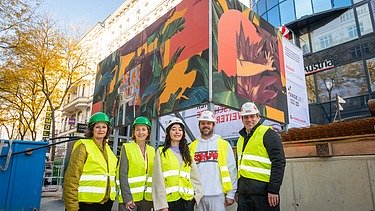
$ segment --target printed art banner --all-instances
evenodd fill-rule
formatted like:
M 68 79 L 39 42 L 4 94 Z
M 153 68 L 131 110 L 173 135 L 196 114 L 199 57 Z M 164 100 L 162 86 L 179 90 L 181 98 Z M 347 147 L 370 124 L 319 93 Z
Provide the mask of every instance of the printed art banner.
M 214 128 L 214 133 L 220 135 L 223 139 L 228 140 L 237 140 L 239 133 L 238 133 L 243 127 L 242 120 L 239 111 L 234 110 L 221 106 L 214 105 L 214 111 L 216 122 Z M 188 142 L 192 141 L 196 138 L 200 136 L 200 132 L 198 124 L 198 118 L 201 112 L 207 110 L 207 105 L 203 105 L 195 108 L 190 109 L 180 112 L 179 113 L 185 122 L 188 128 L 191 132 L 193 136 L 193 139 L 191 139 L 186 135 Z M 159 123 L 160 121 L 162 127 L 159 128 L 159 145 L 164 143 L 165 138 L 165 132 L 166 126 L 170 119 L 175 116 L 171 115 L 167 115 L 159 118 Z M 262 119 L 262 124 L 271 126 L 277 131 L 281 131 L 281 125 L 276 122 Z
M 238 137 L 238 132 L 243 126 L 241 118 L 238 111 L 233 110 L 220 106 L 214 106 L 214 113 L 216 118 L 216 122 L 214 130 L 215 133 L 220 135 L 223 139 L 232 139 Z M 179 113 L 183 119 L 195 138 L 200 136 L 200 133 L 198 123 L 198 118 L 201 112 L 207 110 L 207 105 L 203 105 L 195 108 L 189 109 Z M 173 116 L 169 115 L 170 116 L 164 116 L 160 118 L 160 122 L 164 128 L 164 130 L 168 122 Z M 165 132 L 160 128 L 159 140 L 165 140 Z M 187 137 L 188 141 L 193 141 Z
M 283 61 L 283 52 L 281 35 L 276 28 L 275 28 L 241 3 L 236 0 L 213 0 L 213 6 L 212 10 L 213 14 L 212 46 L 213 62 L 213 103 L 223 105 L 236 109 L 240 109 L 241 105 L 247 101 L 251 101 L 256 103 L 262 115 L 268 119 L 283 123 L 287 122 L 287 109 L 286 86 L 285 71 Z
M 196 1 L 184 0 L 152 24 L 126 43 L 115 52 L 99 63 L 96 79 L 92 112 L 103 111 L 110 115 L 112 125 L 126 125 L 131 123 L 135 116 L 142 115 L 151 118 L 194 107 L 208 101 L 208 20 L 208 1 Z

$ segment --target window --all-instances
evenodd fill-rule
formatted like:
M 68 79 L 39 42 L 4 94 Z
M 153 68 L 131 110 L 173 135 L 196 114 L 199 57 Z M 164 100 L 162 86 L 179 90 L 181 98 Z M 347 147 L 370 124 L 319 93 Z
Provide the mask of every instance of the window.
M 369 74 L 370 78 L 371 91 L 374 92 L 375 90 L 375 58 L 371 58 L 373 59 L 370 59 L 366 61 Z
M 264 13 L 261 17 L 266 20 L 268 21 L 268 18 L 267 13 Z
M 85 119 L 84 123 L 87 123 L 89 121 L 90 115 L 90 108 L 89 106 L 86 110 Z
M 260 16 L 264 14 L 266 11 L 266 0 L 259 0 L 257 4 L 258 9 L 258 13 Z
M 294 19 L 295 21 L 295 16 L 293 0 L 287 0 L 279 4 L 281 14 L 280 12 L 281 20 L 281 24 L 285 24 L 293 21 Z
M 278 4 L 278 0 L 268 0 L 267 3 L 267 10 L 269 10 L 273 7 Z
M 351 0 L 331 0 L 331 4 L 332 8 L 338 8 L 347 6 L 351 6 Z
M 355 26 L 356 26 L 355 20 L 353 17 L 353 9 L 350 9 L 341 15 L 337 18 L 329 22 L 310 32 L 310 36 L 312 48 L 312 52 L 316 52 L 324 49 L 330 47 L 352 40 L 358 37 Z
M 350 38 L 356 38 L 358 34 L 357 35 L 357 30 L 356 26 L 351 26 L 349 27 L 348 28 L 348 33 Z
M 350 12 L 348 12 L 340 16 L 340 19 L 342 23 L 346 22 L 347 21 L 353 20 L 354 18 L 353 10 L 350 10 Z
M 82 122 L 83 120 L 83 116 L 82 111 L 79 111 L 77 114 L 77 123 L 84 123 Z
M 306 76 L 306 85 L 308 101 L 309 103 L 313 103 L 316 102 L 316 92 L 314 82 L 314 75 L 310 75 Z
M 361 56 L 361 51 L 359 46 L 358 46 L 352 49 L 352 57 L 355 58 L 360 58 Z
M 320 45 L 322 49 L 327 48 L 331 46 L 333 42 L 332 40 L 332 36 L 330 35 L 326 36 L 324 36 L 320 38 L 319 37 L 320 43 Z
M 312 0 L 314 13 L 317 13 L 328 10 L 332 8 L 331 1 L 332 0 Z
M 278 27 L 281 26 L 280 19 L 279 9 L 277 6 L 275 7 L 268 12 L 268 22 L 272 24 L 274 27 Z
M 361 6 L 356 8 L 358 20 L 359 22 L 359 27 L 361 35 L 362 36 L 369 33 L 373 32 L 373 26 L 370 15 L 369 11 L 368 4 L 365 4 Z
M 311 52 L 310 50 L 310 46 L 308 33 L 306 33 L 302 35 L 301 34 L 299 38 L 300 42 L 300 46 L 303 52 L 303 54 L 307 54 Z
M 85 86 L 87 85 L 83 84 L 82 86 L 82 90 L 81 97 L 85 97 Z
M 367 87 L 366 78 L 364 73 L 364 69 L 362 61 L 352 63 L 348 64 L 325 71 L 317 73 L 316 75 L 318 94 L 318 96 L 321 102 L 325 102 L 330 101 L 329 97 L 333 98 L 336 94 L 344 98 L 351 97 L 367 93 Z
M 298 19 L 306 15 L 310 15 L 314 12 L 312 12 L 312 8 L 311 1 L 309 0 L 295 0 L 296 14 L 297 19 Z

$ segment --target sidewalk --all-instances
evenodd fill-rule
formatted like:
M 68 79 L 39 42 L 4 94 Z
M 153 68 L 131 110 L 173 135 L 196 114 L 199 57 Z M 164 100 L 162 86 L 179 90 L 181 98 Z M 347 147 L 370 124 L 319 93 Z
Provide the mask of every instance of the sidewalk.
M 56 191 L 43 191 L 42 194 L 41 202 L 40 207 L 40 211 L 64 211 L 65 209 L 64 202 L 62 198 L 62 190 L 60 186 Z
M 64 211 L 65 209 L 62 193 L 62 188 L 60 187 L 55 191 L 46 191 L 42 192 L 42 195 L 40 207 L 40 211 Z M 117 201 L 115 201 L 112 208 L 112 211 L 117 211 L 118 209 L 118 205 Z
M 59 188 L 55 191 L 48 191 L 42 192 L 42 196 L 41 200 L 40 211 L 64 211 L 65 209 L 64 202 L 62 196 L 62 190 L 63 189 Z M 236 203 L 232 205 L 228 207 L 227 206 L 227 211 L 234 211 L 237 209 L 237 205 Z M 112 208 L 112 211 L 118 211 L 118 205 L 117 201 L 115 201 Z

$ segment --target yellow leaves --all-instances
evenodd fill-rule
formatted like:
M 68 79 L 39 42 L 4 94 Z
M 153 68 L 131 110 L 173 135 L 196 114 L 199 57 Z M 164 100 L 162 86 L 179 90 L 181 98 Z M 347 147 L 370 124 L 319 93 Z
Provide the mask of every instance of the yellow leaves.
M 15 48 L 12 48 L 8 57 L 4 58 L 4 66 L 0 68 L 0 94 L 3 100 L 13 104 L 22 113 L 28 113 L 23 119 L 31 124 L 28 118 L 38 119 L 47 102 L 52 109 L 56 110 L 62 106 L 64 98 L 75 83 L 88 74 L 87 63 L 87 51 L 82 50 L 77 40 L 71 38 L 56 28 L 50 19 L 44 18 L 36 21 L 23 30 L 17 32 L 19 43 Z M 37 124 L 34 121 L 33 125 Z

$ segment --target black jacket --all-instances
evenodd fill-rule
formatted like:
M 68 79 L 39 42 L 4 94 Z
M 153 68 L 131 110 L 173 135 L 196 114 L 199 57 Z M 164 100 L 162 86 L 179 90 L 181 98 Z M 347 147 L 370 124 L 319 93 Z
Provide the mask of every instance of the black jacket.
M 281 139 L 279 135 L 272 129 L 268 129 L 265 134 L 263 139 L 263 143 L 265 147 L 271 162 L 271 170 L 270 181 L 269 183 L 252 179 L 249 179 L 241 176 L 238 180 L 238 187 L 237 192 L 240 194 L 247 194 L 266 195 L 269 193 L 279 194 L 280 188 L 283 178 L 286 161 L 285 162 L 285 157 Z M 248 135 L 245 128 L 244 128 L 239 131 L 239 133 L 244 139 L 244 143 L 243 150 L 253 134 L 255 130 L 260 124 L 259 122 L 252 130 Z

